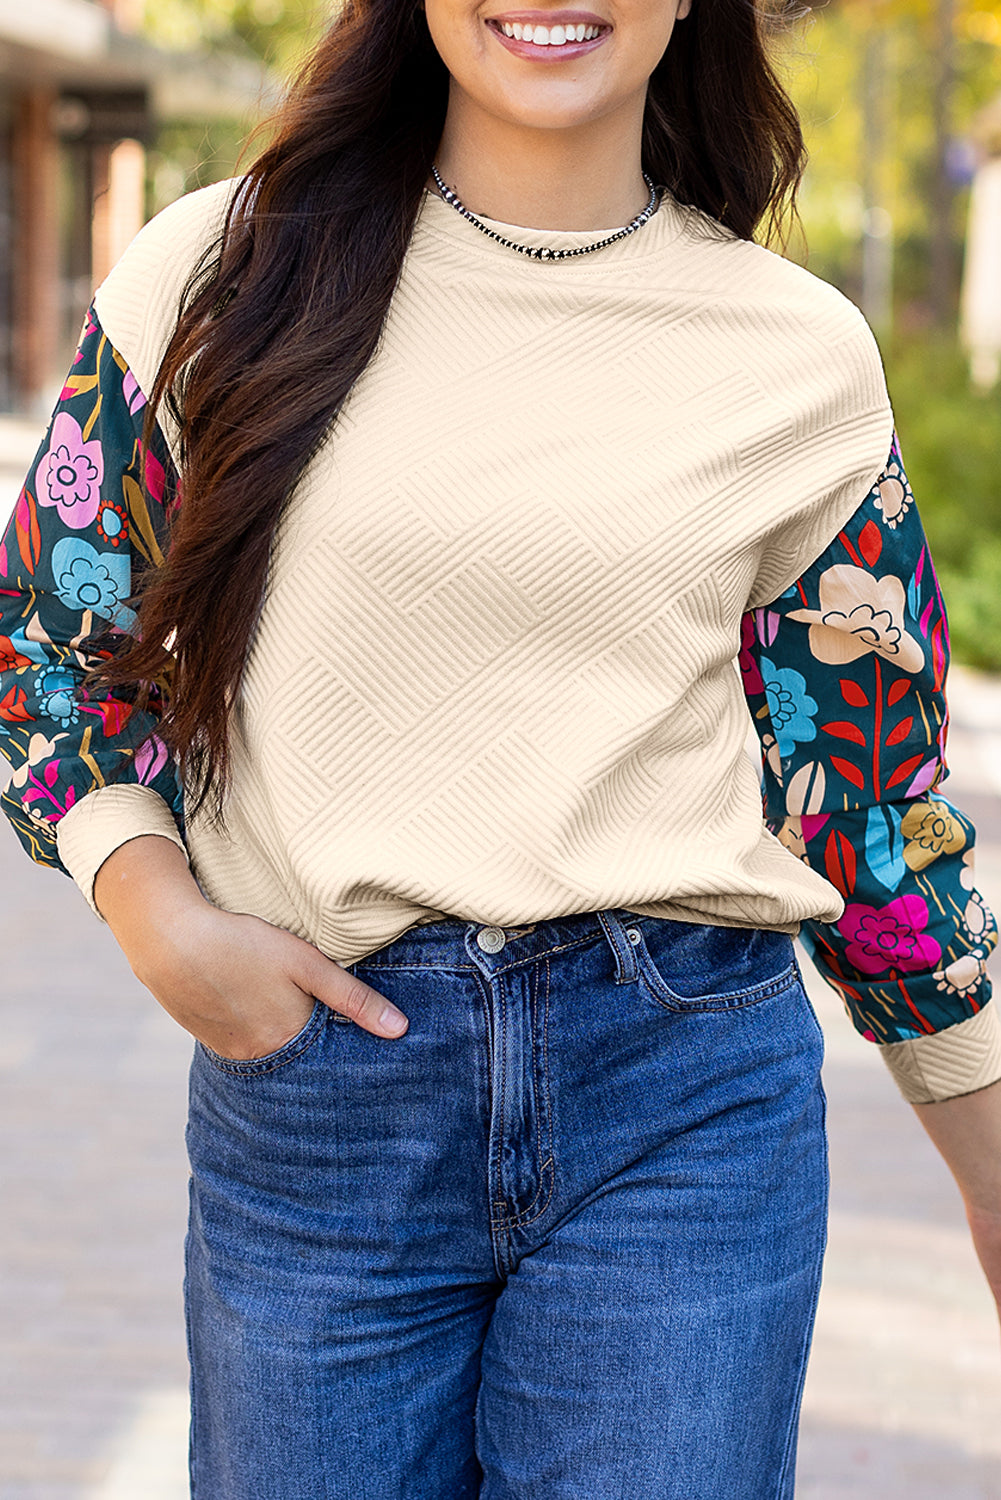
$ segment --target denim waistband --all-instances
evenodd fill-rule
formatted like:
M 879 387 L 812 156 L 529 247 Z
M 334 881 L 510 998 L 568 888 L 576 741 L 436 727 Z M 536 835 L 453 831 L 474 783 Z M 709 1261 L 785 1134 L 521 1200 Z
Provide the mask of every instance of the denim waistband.
M 503 926 L 450 917 L 414 925 L 388 944 L 348 966 L 351 970 L 371 968 L 437 968 L 474 967 L 491 976 L 603 937 L 607 941 L 615 959 L 617 982 L 627 982 L 636 977 L 636 955 L 627 928 L 654 920 L 631 912 L 628 908 L 608 908 L 600 911 L 579 913 L 512 926 Z

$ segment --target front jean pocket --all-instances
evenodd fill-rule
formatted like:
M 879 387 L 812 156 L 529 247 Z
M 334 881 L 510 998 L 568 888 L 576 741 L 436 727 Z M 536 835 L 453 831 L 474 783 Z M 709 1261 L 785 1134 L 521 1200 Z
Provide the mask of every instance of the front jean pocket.
M 247 1077 L 274 1071 L 288 1064 L 303 1054 L 320 1036 L 332 1014 L 330 1009 L 323 1001 L 315 1000 L 311 1014 L 303 1028 L 279 1049 L 258 1058 L 246 1060 L 228 1058 L 216 1053 L 201 1042 L 197 1042 L 197 1046 L 206 1059 L 219 1070 L 229 1074 Z
M 784 991 L 799 976 L 791 937 L 783 932 L 684 922 L 646 916 L 636 918 L 629 914 L 624 918 L 627 935 L 636 953 L 639 983 L 661 1004 L 674 1011 L 716 1011 L 747 1007 Z

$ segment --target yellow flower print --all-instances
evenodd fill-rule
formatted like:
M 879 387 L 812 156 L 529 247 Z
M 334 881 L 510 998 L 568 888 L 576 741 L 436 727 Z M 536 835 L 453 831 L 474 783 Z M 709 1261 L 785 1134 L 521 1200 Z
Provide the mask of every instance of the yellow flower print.
M 865 568 L 839 564 L 826 570 L 821 576 L 819 586 L 819 609 L 790 611 L 788 618 L 810 623 L 809 646 L 815 659 L 831 665 L 844 665 L 871 653 L 878 654 L 908 673 L 919 673 L 924 665 L 924 652 L 919 641 L 904 629 L 906 597 L 903 582 L 891 574 L 878 579 Z
M 901 830 L 906 843 L 902 858 L 912 871 L 922 871 L 943 853 L 952 854 L 964 849 L 966 842 L 965 832 L 946 803 L 929 799 L 912 805 L 902 820 Z

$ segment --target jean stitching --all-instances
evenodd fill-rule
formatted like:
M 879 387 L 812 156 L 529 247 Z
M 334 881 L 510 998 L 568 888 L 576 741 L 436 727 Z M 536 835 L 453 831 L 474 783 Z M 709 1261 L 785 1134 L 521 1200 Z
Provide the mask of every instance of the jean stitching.
M 500 1017 L 499 1080 L 500 1090 L 498 1124 L 495 1149 L 495 1180 L 499 1194 L 503 1191 L 502 1174 L 503 1147 L 506 1129 L 507 1065 L 507 1006 L 504 986 L 500 984 Z M 506 1239 L 510 1216 L 505 1197 L 501 1196 L 491 1202 L 491 1229 L 495 1230 Z M 502 1247 L 498 1245 L 496 1250 L 501 1262 L 506 1258 Z
M 274 1054 L 268 1066 L 258 1066 L 257 1061 L 264 1062 L 268 1059 L 240 1061 L 226 1059 L 199 1042 L 209 1061 L 221 1072 L 244 1077 L 263 1076 L 277 1070 L 298 1058 L 315 1043 L 327 1019 L 323 1010 L 328 1009 L 323 1002 L 316 1002 L 324 1008 L 317 1010 L 302 1032 Z M 295 1050 L 288 1051 L 296 1043 Z
M 549 1089 L 548 1038 L 550 987 L 550 967 L 548 956 L 545 961 L 546 981 L 543 1027 L 543 1050 L 544 1056 L 543 1073 L 546 1107 L 546 1134 L 548 1149 L 546 1160 L 538 1167 L 539 1186 L 533 1199 L 516 1221 L 519 1228 L 526 1228 L 546 1212 L 552 1200 L 555 1188 L 555 1160 L 553 1142 L 553 1125 L 550 1093 Z M 548 1190 L 545 1200 L 534 1214 L 528 1217 L 542 1191 L 548 1170 Z
M 541 1142 L 536 1142 L 534 1154 L 537 1179 L 537 1188 L 531 1200 L 518 1212 L 509 1216 L 510 1227 L 522 1227 L 532 1221 L 532 1211 L 544 1189 L 546 1171 L 550 1164 L 550 1158 L 542 1161 Z M 536 965 L 532 980 L 530 1010 L 531 1016 L 532 1064 L 533 1079 L 536 1099 L 541 1100 L 539 1088 L 538 1061 L 535 1040 L 537 1005 L 538 977 L 541 965 Z
M 782 992 L 789 987 L 790 980 L 796 978 L 795 964 L 790 964 L 783 972 L 760 985 L 718 995 L 697 996 L 689 998 L 676 994 L 663 979 L 651 957 L 646 953 L 648 972 L 639 972 L 652 996 L 662 1007 L 675 1013 L 719 1011 L 745 1009 Z
M 528 1227 L 544 1214 L 552 1199 L 555 1181 L 554 1162 L 550 1155 L 538 1168 L 539 1184 L 532 1199 L 522 1212 L 509 1218 L 506 1225 L 511 1228 L 523 1229 Z M 535 1206 L 544 1190 L 546 1194 L 544 1202 L 535 1210 Z
M 598 940 L 600 935 L 592 934 L 546 950 L 541 953 L 527 956 L 496 968 L 492 971 L 495 977 L 508 972 L 514 969 Z M 357 963 L 358 969 L 383 970 L 415 970 L 426 969 L 444 972 L 466 973 L 471 969 L 476 970 L 476 965 L 460 965 L 417 962 L 397 964 L 367 963 L 360 959 Z
M 536 1100 L 540 1100 L 538 1073 L 538 1062 L 535 1044 L 538 980 L 540 965 L 536 965 L 532 977 L 530 991 L 530 1038 L 532 1050 L 532 1074 Z M 537 1140 L 534 1146 L 535 1168 L 537 1179 L 537 1187 L 530 1201 L 518 1212 L 510 1215 L 510 1223 L 512 1227 L 520 1226 L 527 1218 L 543 1190 L 543 1175 L 546 1165 L 542 1160 L 541 1143 Z

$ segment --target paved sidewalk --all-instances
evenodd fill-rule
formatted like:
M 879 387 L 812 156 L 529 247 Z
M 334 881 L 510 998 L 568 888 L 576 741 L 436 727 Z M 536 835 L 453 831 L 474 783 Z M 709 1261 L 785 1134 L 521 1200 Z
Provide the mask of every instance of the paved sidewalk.
M 113 941 L 66 879 L 31 865 L 0 825 L 0 1202 L 0 1500 L 185 1500 L 186 1377 L 179 1291 L 187 1177 L 182 1138 L 188 1038 L 161 1013 L 133 977 Z M 831 1242 L 805 1405 L 798 1500 L 1001 1500 L 1001 1342 L 992 1303 L 969 1244 L 960 1200 L 947 1171 L 871 1048 L 852 1032 L 833 993 L 819 982 L 811 987 L 825 1028 L 833 1187 Z M 1001 681 L 955 670 L 949 795 L 974 816 L 980 830 L 978 882 L 989 902 L 1001 911 Z M 4 462 L 18 435 L 0 419 L 0 509 L 5 519 L 37 441 L 37 427 L 23 423 L 17 456 Z

